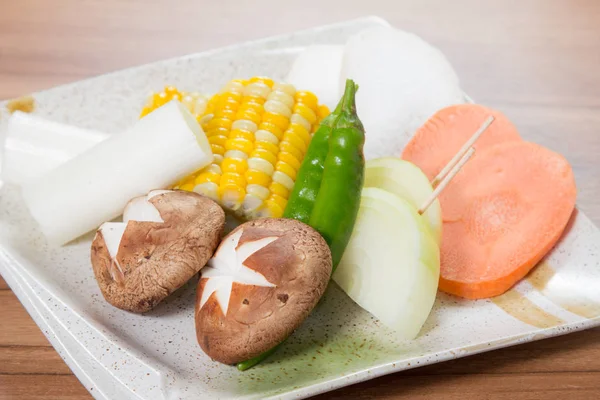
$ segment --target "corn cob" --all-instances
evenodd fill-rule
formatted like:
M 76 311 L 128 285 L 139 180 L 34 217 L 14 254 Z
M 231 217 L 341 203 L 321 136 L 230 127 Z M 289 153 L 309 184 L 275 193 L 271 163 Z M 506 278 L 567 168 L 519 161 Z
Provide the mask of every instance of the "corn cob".
M 319 104 L 316 95 L 306 91 L 297 91 L 292 85 L 276 82 L 268 78 L 255 77 L 248 80 L 233 80 L 228 83 L 202 107 L 196 107 L 203 113 L 195 113 L 207 136 L 215 158 L 213 164 L 179 182 L 175 188 L 201 193 L 215 199 L 226 209 L 248 219 L 260 217 L 280 217 L 285 209 L 288 197 L 294 185 L 296 175 L 313 134 L 321 120 L 330 113 L 327 107 Z M 162 93 L 151 97 L 142 114 L 150 112 L 176 96 L 185 97 L 174 88 L 169 87 Z
M 155 109 L 174 99 L 179 100 L 192 114 L 196 116 L 198 120 L 204 115 L 209 98 L 209 96 L 203 95 L 196 92 L 189 93 L 180 91 L 176 88 L 172 86 L 166 86 L 163 92 L 157 93 L 151 93 L 148 97 L 147 103 L 142 110 L 139 118 L 143 117 Z

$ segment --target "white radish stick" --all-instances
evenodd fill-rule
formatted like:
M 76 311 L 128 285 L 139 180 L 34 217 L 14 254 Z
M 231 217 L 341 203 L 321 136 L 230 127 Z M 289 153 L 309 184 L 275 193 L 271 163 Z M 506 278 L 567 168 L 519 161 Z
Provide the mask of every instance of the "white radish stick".
M 419 209 L 418 212 L 419 214 L 423 214 L 444 189 L 456 175 L 468 160 L 472 157 L 475 152 L 475 148 L 470 148 L 454 166 L 446 176 L 442 180 L 429 197 Z
M 8 121 L 2 163 L 2 180 L 8 183 L 21 184 L 27 180 L 41 175 L 89 149 L 110 136 L 108 134 L 80 128 L 48 120 L 38 116 L 16 110 Z
M 139 120 L 131 129 L 108 138 L 87 151 L 40 176 L 28 181 L 22 185 L 22 193 L 26 204 L 49 241 L 54 244 L 64 244 L 96 228 L 105 221 L 109 221 L 119 216 L 130 199 L 147 193 L 154 189 L 166 188 L 212 162 L 213 156 L 208 140 L 197 121 L 181 103 L 172 101 Z
M 489 116 L 483 123 L 479 128 L 473 135 L 459 150 L 455 155 L 445 166 L 436 177 L 432 180 L 431 184 L 433 188 L 436 188 L 437 186 L 457 163 L 458 163 L 469 150 L 473 145 L 491 124 L 492 124 L 495 119 L 493 116 Z

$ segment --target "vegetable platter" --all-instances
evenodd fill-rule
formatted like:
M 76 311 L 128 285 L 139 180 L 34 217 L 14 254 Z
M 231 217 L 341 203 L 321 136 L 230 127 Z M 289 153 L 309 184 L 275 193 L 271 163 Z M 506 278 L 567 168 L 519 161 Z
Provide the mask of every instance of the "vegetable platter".
M 395 30 L 379 18 L 369 17 L 142 66 L 34 94 L 35 112 L 8 114 L 9 103 L 0 103 L 4 155 L 0 199 L 0 272 L 55 348 L 95 399 L 302 398 L 390 373 L 600 325 L 600 232 L 575 206 L 576 188 L 569 163 L 559 154 L 526 140 L 503 114 L 472 102 L 461 92 L 458 77 L 440 52 L 415 36 Z

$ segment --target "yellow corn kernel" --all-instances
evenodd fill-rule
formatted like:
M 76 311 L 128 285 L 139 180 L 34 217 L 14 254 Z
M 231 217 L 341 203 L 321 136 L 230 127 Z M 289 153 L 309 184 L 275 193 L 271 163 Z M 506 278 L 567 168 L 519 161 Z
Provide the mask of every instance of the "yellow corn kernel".
M 271 79 L 267 77 L 254 77 L 248 80 L 249 83 L 253 83 L 258 82 L 264 84 L 270 88 L 272 88 L 274 84 L 274 81 Z
M 321 120 L 328 116 L 330 113 L 330 111 L 328 107 L 327 106 L 323 104 L 324 105 L 319 105 L 317 113 L 319 120 Z
M 282 151 L 280 151 L 277 156 L 279 160 L 288 164 L 297 171 L 298 171 L 301 165 L 301 163 L 295 156 L 288 152 Z
M 257 111 L 254 107 L 255 106 L 244 104 L 238 111 L 236 115 L 236 119 L 240 119 L 249 120 L 258 125 L 261 121 L 262 105 L 257 107 L 261 107 L 261 111 Z
M 285 208 L 282 207 L 274 201 L 270 199 L 265 201 L 264 208 L 260 210 L 258 216 L 261 217 L 280 218 L 283 214 Z
M 311 137 L 310 131 L 308 130 L 302 125 L 295 123 L 291 123 L 287 130 L 286 129 L 286 134 L 291 133 L 297 135 L 304 141 L 307 146 L 310 143 Z
M 306 105 L 307 106 L 312 109 L 317 109 L 318 107 L 318 100 L 316 96 L 311 92 L 307 91 L 298 91 L 295 95 L 295 99 L 297 103 L 301 103 Z
M 244 130 L 238 129 L 232 129 L 232 130 L 229 135 L 229 138 L 239 138 L 244 139 L 249 141 L 253 141 L 255 139 L 255 135 L 252 132 Z
M 214 118 L 222 118 L 226 119 L 233 120 L 236 114 L 236 110 L 224 108 L 220 108 L 214 112 Z
M 215 135 L 208 137 L 209 144 L 215 144 L 220 146 L 224 146 L 227 140 L 227 136 L 221 135 Z
M 248 167 L 247 161 L 245 159 L 233 158 L 227 158 L 222 161 L 221 168 L 223 172 L 233 172 L 242 175 L 247 171 Z
M 296 179 L 297 171 L 288 164 L 284 162 L 280 161 L 278 161 L 276 165 L 276 170 L 282 172 L 288 176 L 293 180 L 295 180 Z
M 222 146 L 215 144 L 211 144 L 212 153 L 222 155 L 225 153 L 225 148 Z
M 257 148 L 252 152 L 251 157 L 255 157 L 263 159 L 267 161 L 273 165 L 273 166 L 276 164 L 277 160 L 277 156 L 271 152 L 265 149 L 261 148 Z
M 265 121 L 263 117 L 263 120 L 260 125 L 260 130 L 262 130 L 267 131 L 271 133 L 279 140 L 282 138 L 284 131 L 272 122 L 266 121 Z
M 248 184 L 253 184 L 261 186 L 268 187 L 271 181 L 271 177 L 265 173 L 263 172 L 252 170 L 248 170 L 245 175 L 246 180 Z
M 264 123 L 270 123 L 276 126 L 281 130 L 284 131 L 288 127 L 290 120 L 290 119 L 282 115 L 271 113 L 266 111 L 262 117 L 263 124 Z
M 299 150 L 304 154 L 306 152 L 307 148 L 307 144 L 297 135 L 293 133 L 286 132 L 284 135 L 283 141 L 287 141 Z
M 229 130 L 226 128 L 222 127 L 218 127 L 206 131 L 206 134 L 208 138 L 217 135 L 227 136 L 229 134 Z
M 297 159 L 302 160 L 304 155 L 303 154 L 299 149 L 292 145 L 289 141 L 285 140 L 280 143 L 279 147 L 279 151 L 281 152 L 285 152 L 289 153 Z
M 238 150 L 243 152 L 246 154 L 250 154 L 254 147 L 251 140 L 240 138 L 235 138 L 231 139 L 228 139 L 225 144 L 225 150 Z
M 208 182 L 212 182 L 216 184 L 219 184 L 221 176 L 221 175 L 214 172 L 208 171 L 207 171 L 200 173 L 196 178 L 194 184 L 194 186 L 200 184 Z
M 287 199 L 288 198 L 289 198 L 290 191 L 283 185 L 277 182 L 272 182 L 270 186 L 269 187 L 270 193 L 275 194 Z
M 276 145 L 270 142 L 257 140 L 255 143 L 255 147 L 258 149 L 264 149 L 272 153 L 273 154 L 277 154 L 278 150 L 279 152 L 279 147 Z
M 140 118 L 144 117 L 152 111 L 153 111 L 153 108 L 149 106 L 145 106 L 140 114 Z
M 228 92 L 222 93 L 223 97 L 222 96 L 219 100 L 223 102 L 233 102 L 240 103 L 244 95 L 240 92 L 236 92 L 230 91 Z M 217 104 L 215 104 L 215 108 L 219 105 L 217 100 Z M 229 100 L 224 100 L 227 99 Z
M 194 190 L 195 185 L 191 183 L 186 183 L 186 184 L 179 186 L 180 191 L 181 190 L 188 191 L 190 192 Z
M 309 107 L 306 105 L 302 103 L 298 103 L 293 107 L 293 112 L 301 116 L 308 121 L 311 125 L 315 123 L 317 120 L 317 116 L 315 112 Z
M 228 131 L 231 127 L 232 121 L 231 119 L 223 118 L 214 118 L 208 123 L 207 128 L 208 130 L 212 130 L 218 128 L 226 128 Z
M 168 95 L 178 94 L 179 93 L 177 89 L 173 86 L 166 86 L 164 92 Z
M 246 183 L 244 176 L 242 174 L 230 172 L 226 172 L 221 175 L 220 183 L 222 187 L 230 184 L 241 187 L 245 187 Z
M 281 207 L 284 211 L 287 204 L 287 199 L 283 198 L 283 197 L 276 194 L 271 194 L 270 198 L 266 201 L 271 201 L 275 203 Z

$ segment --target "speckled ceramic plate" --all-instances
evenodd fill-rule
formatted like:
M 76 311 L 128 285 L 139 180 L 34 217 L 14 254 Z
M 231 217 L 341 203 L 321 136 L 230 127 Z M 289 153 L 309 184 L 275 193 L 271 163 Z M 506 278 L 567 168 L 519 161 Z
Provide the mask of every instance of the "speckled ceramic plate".
M 413 341 L 402 341 L 332 285 L 322 302 L 304 324 L 269 361 L 245 373 L 211 361 L 196 344 L 193 319 L 194 281 L 180 289 L 165 302 L 146 315 L 136 315 L 113 308 L 103 300 L 93 276 L 89 260 L 91 234 L 63 248 L 49 247 L 21 203 L 18 192 L 7 185 L 0 194 L 0 272 L 48 338 L 80 380 L 96 399 L 301 398 L 393 372 L 600 325 L 600 231 L 581 213 L 576 211 L 561 242 L 531 275 L 506 294 L 493 300 L 469 301 L 439 294 L 433 311 L 418 338 Z M 161 62 L 103 76 L 36 94 L 37 114 L 55 120 L 108 132 L 118 132 L 135 121 L 146 93 L 168 84 L 211 92 L 228 79 L 258 74 L 281 78 L 286 74 L 296 53 L 304 46 L 315 43 L 343 43 L 349 35 L 367 27 L 386 23 L 377 17 L 358 20 Z

